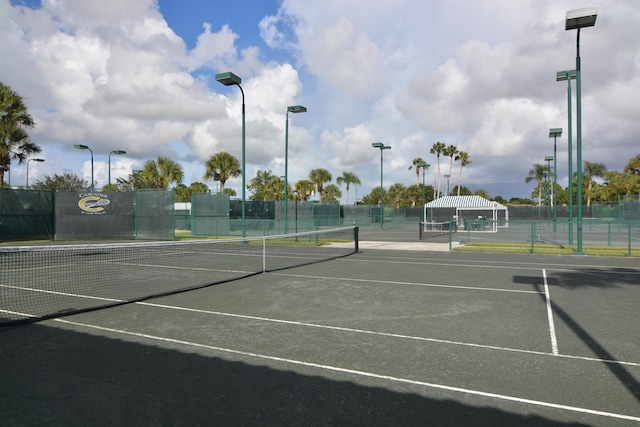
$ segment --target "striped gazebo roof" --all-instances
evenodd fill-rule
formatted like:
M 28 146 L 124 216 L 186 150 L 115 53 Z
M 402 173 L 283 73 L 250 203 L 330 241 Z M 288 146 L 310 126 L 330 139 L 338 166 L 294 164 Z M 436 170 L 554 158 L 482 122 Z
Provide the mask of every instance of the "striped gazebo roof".
M 506 206 L 494 201 L 491 201 L 480 196 L 474 195 L 470 196 L 445 196 L 430 202 L 425 205 L 428 208 L 475 208 L 494 209 L 507 210 Z

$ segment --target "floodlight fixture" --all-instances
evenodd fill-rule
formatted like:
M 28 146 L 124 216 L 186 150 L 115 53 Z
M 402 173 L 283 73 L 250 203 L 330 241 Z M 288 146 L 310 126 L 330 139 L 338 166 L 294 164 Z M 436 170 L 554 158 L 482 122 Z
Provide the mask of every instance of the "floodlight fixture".
M 286 118 L 285 139 L 285 174 L 284 181 L 285 179 L 284 202 L 284 233 L 287 234 L 288 222 L 288 204 L 289 200 L 288 195 L 288 144 L 289 122 L 289 113 L 303 113 L 307 112 L 307 108 L 298 104 L 293 106 L 287 106 Z
M 556 74 L 556 81 L 566 81 L 571 79 L 572 80 L 576 79 L 576 74 L 577 76 L 576 70 L 566 70 L 564 71 L 558 71 Z
M 598 11 L 597 7 L 589 7 L 585 8 L 577 9 L 566 12 L 565 30 L 571 30 L 594 26 L 597 18 Z
M 577 246 L 576 255 L 584 255 L 582 238 L 583 230 L 583 226 L 582 221 L 583 217 L 582 210 L 582 166 L 582 126 L 581 119 L 582 115 L 581 106 L 581 69 L 580 46 L 580 32 L 581 28 L 587 28 L 595 25 L 598 11 L 596 7 L 589 7 L 566 12 L 565 30 L 577 30 L 576 41 L 576 97 L 577 139 L 577 145 L 576 149 L 577 157 L 576 161 L 577 165 Z
M 384 217 L 383 194 L 383 151 L 386 149 L 391 149 L 391 146 L 386 145 L 381 142 L 372 143 L 372 147 L 380 149 L 380 229 L 383 230 Z
M 26 172 L 26 185 L 27 191 L 29 188 L 29 162 L 33 161 L 36 162 L 43 162 L 46 160 L 39 158 L 31 158 L 33 159 L 28 159 L 27 163 Z
M 242 96 L 242 164 L 241 168 L 242 184 L 242 188 L 241 192 L 242 196 L 241 202 L 242 210 L 241 224 L 242 230 L 242 238 L 246 237 L 246 178 L 246 148 L 245 125 L 245 97 L 244 92 L 241 86 L 242 79 L 231 72 L 223 72 L 215 75 L 215 79 L 223 85 L 228 86 L 236 85 L 240 89 Z
M 94 157 L 93 152 L 89 146 L 82 144 L 76 144 L 75 143 L 74 148 L 78 149 L 89 150 L 91 154 L 91 191 L 94 191 Z
M 111 186 L 111 156 L 112 154 L 121 155 L 126 154 L 126 151 L 122 150 L 114 150 L 109 153 L 108 160 L 108 191 L 112 191 Z

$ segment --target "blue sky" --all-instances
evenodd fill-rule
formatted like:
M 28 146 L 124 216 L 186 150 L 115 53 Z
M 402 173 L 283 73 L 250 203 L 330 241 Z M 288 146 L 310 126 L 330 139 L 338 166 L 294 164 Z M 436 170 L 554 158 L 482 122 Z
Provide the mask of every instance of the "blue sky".
M 558 180 L 567 185 L 567 112 L 566 85 L 555 82 L 555 72 L 575 67 L 575 32 L 564 31 L 565 11 L 595 5 L 581 0 L 393 0 L 325 0 L 319 3 L 302 0 L 254 0 L 229 3 L 201 1 L 112 0 L 105 2 L 79 0 L 0 0 L 0 79 L 22 95 L 38 124 L 31 137 L 43 148 L 44 163 L 31 163 L 29 182 L 57 173 L 69 172 L 91 177 L 91 165 L 86 152 L 72 148 L 75 143 L 92 146 L 97 187 L 106 184 L 108 155 L 111 150 L 127 150 L 126 156 L 112 156 L 112 178 L 124 176 L 160 155 L 172 157 L 185 168 L 185 184 L 202 180 L 206 159 L 224 149 L 240 159 L 240 91 L 220 85 L 212 76 L 229 70 L 243 78 L 247 117 L 247 182 L 260 170 L 270 170 L 276 175 L 284 175 L 284 134 L 286 106 L 304 104 L 309 112 L 290 116 L 289 163 L 290 183 L 306 178 L 311 168 L 326 167 L 336 177 L 348 170 L 361 178 L 360 198 L 379 184 L 379 154 L 370 144 L 379 140 L 393 148 L 385 153 L 384 184 L 416 184 L 416 174 L 407 169 L 418 156 L 432 165 L 425 175 L 427 184 L 438 183 L 437 160 L 428 151 L 437 140 L 469 153 L 473 162 L 462 171 L 462 185 L 505 197 L 529 197 L 535 186 L 524 182 L 530 168 L 554 152 L 547 130 L 560 126 L 566 131 L 558 141 Z M 596 26 L 582 31 L 583 89 L 583 158 L 619 170 L 639 152 L 640 108 L 634 94 L 640 93 L 640 11 L 635 0 L 601 0 Z M 442 158 L 440 176 L 451 173 L 451 188 L 460 180 L 458 165 Z M 13 185 L 24 185 L 26 166 L 13 165 L 11 176 Z M 240 178 L 226 184 L 240 193 Z

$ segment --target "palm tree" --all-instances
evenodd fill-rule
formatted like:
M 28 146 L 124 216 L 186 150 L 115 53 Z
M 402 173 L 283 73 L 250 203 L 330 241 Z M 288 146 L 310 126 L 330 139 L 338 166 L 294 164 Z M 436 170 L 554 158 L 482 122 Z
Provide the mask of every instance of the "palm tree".
M 8 86 L 0 82 L 0 188 L 4 187 L 4 176 L 5 172 L 10 170 L 11 160 L 17 160 L 19 164 L 24 164 L 29 156 L 40 152 L 41 148 L 30 140 L 26 130 L 34 127 L 35 123 L 24 104 L 21 96 L 15 92 Z
M 419 176 L 422 167 L 419 165 L 423 164 L 427 164 L 426 163 L 422 158 L 418 157 L 413 159 L 412 164 L 413 165 L 409 166 L 408 170 L 414 169 L 415 168 L 416 177 L 418 186 L 420 185 L 420 181 Z M 429 166 L 428 164 L 425 168 L 425 171 Z
M 542 190 L 546 169 L 545 165 L 538 164 L 534 164 L 532 169 L 529 171 L 528 175 L 525 179 L 525 183 L 528 183 L 532 181 L 537 181 L 538 193 L 538 201 L 539 211 L 542 204 Z
M 313 193 L 315 189 L 314 183 L 309 180 L 300 180 L 295 183 L 295 190 L 297 190 L 300 198 L 303 201 L 307 201 Z
M 584 161 L 584 166 L 583 170 L 588 180 L 587 197 L 587 209 L 589 209 L 591 198 L 591 191 L 593 187 L 593 178 L 598 177 L 602 178 L 607 171 L 607 168 L 604 164 L 586 161 Z
M 434 144 L 430 150 L 430 154 L 434 154 L 437 156 L 438 176 L 437 189 L 437 193 L 436 198 L 440 198 L 440 186 L 441 178 L 440 180 L 441 175 L 440 164 L 440 156 L 444 151 L 446 147 L 444 143 L 438 141 Z
M 388 191 L 385 195 L 385 205 L 389 204 L 393 204 L 397 208 L 399 208 L 401 203 L 402 197 L 406 191 L 406 187 L 400 183 L 395 183 L 391 185 Z
M 251 181 L 249 185 L 247 185 L 247 189 L 252 192 L 251 197 L 252 200 L 268 200 L 267 189 L 272 179 L 277 178 L 273 175 L 271 170 L 258 170 L 255 177 Z
M 458 148 L 454 145 L 448 145 L 443 152 L 444 155 L 450 157 L 450 165 L 449 176 L 453 175 L 452 174 L 452 166 L 454 158 L 454 157 L 458 152 Z
M 328 170 L 321 168 L 317 168 L 319 169 L 314 169 L 310 172 L 309 176 L 309 180 L 316 185 L 317 192 L 319 196 L 319 202 L 322 203 L 322 192 L 324 183 L 332 181 L 332 175 Z
M 169 188 L 170 184 L 175 183 L 181 183 L 184 175 L 182 166 L 167 157 L 159 156 L 157 161 L 151 160 L 147 161 L 144 166 L 142 172 L 142 178 L 147 187 L 162 188 Z
M 233 156 L 227 152 L 223 151 L 210 157 L 205 164 L 206 171 L 202 179 L 209 180 L 219 181 L 221 187 L 219 192 L 224 193 L 225 191 L 224 187 L 227 179 L 240 176 L 242 172 L 239 161 Z
M 340 198 L 343 196 L 338 186 L 334 185 L 335 184 L 331 184 L 324 187 L 322 195 L 325 201 L 331 203 L 338 203 Z
M 352 184 L 360 185 L 361 183 L 360 179 L 353 173 L 349 172 L 343 172 L 342 176 L 340 176 L 336 179 L 336 183 L 341 186 L 344 183 L 346 186 L 346 204 L 349 205 L 348 196 L 351 183 Z
M 460 162 L 459 180 L 458 185 L 457 192 L 457 196 L 460 196 L 461 183 L 461 179 L 463 167 L 468 165 L 472 163 L 472 162 L 468 153 L 463 151 L 460 151 L 456 154 L 455 159 L 456 161 Z

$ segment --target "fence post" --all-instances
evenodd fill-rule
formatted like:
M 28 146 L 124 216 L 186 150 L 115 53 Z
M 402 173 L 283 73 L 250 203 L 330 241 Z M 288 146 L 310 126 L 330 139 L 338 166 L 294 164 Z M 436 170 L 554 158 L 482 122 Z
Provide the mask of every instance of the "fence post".
M 627 256 L 630 257 L 631 257 L 632 251 L 632 245 L 631 247 L 632 242 L 631 235 L 632 232 L 631 221 L 627 221 L 628 235 L 628 252 Z
M 532 221 L 531 224 L 531 246 L 530 253 L 533 254 L 535 253 L 535 241 L 536 225 L 535 221 Z
M 452 241 L 453 229 L 455 220 L 450 220 L 449 223 L 449 250 L 451 253 L 452 249 Z

